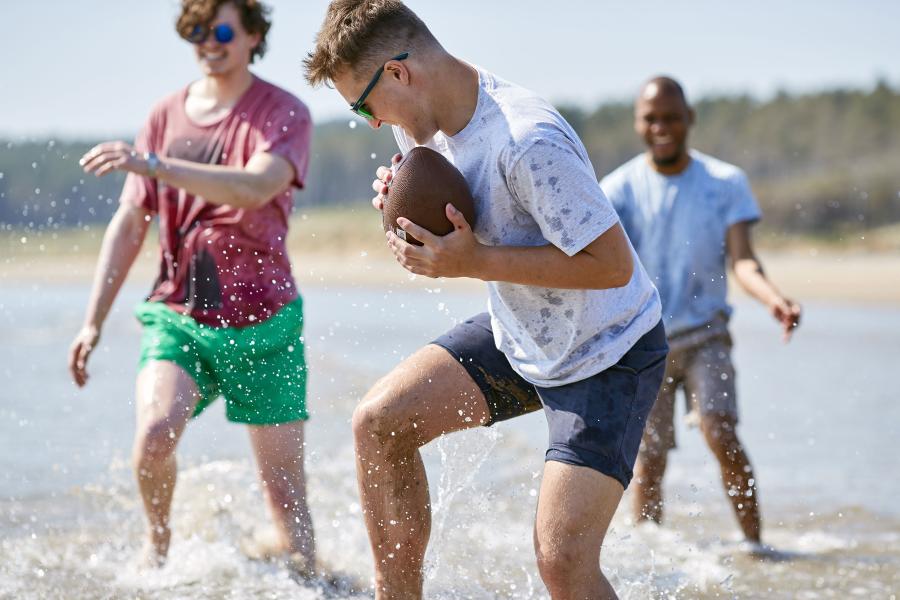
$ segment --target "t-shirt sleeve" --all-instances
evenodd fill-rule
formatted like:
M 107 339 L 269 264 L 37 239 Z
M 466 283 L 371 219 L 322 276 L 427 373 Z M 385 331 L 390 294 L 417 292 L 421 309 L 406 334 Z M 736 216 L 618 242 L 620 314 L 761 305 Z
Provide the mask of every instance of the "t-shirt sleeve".
M 618 216 L 598 184 L 592 168 L 579 154 L 568 140 L 543 138 L 535 141 L 514 163 L 509 171 L 508 184 L 520 207 L 535 220 L 544 238 L 570 256 L 577 253 L 618 222 Z
M 128 173 L 119 200 L 120 204 L 143 208 L 153 214 L 158 213 L 158 195 L 157 180 L 133 173 Z M 158 152 L 157 143 L 160 125 L 160 118 L 157 110 L 154 110 L 136 137 L 133 147 L 137 153 Z
M 741 170 L 732 179 L 732 192 L 727 214 L 727 227 L 742 222 L 749 222 L 754 223 L 760 220 L 761 216 L 761 212 L 757 202 L 753 194 L 746 176 Z
M 310 145 L 312 133 L 312 120 L 307 107 L 295 98 L 293 102 L 281 102 L 274 108 L 262 130 L 262 143 L 256 148 L 256 152 L 270 153 L 281 157 L 288 161 L 294 168 L 295 176 L 292 184 L 299 189 L 304 187 L 309 165 L 310 155 Z
M 628 200 L 626 191 L 621 179 L 614 174 L 609 174 L 602 179 L 599 185 L 604 194 L 608 199 L 616 212 L 624 222 L 631 208 L 631 204 Z

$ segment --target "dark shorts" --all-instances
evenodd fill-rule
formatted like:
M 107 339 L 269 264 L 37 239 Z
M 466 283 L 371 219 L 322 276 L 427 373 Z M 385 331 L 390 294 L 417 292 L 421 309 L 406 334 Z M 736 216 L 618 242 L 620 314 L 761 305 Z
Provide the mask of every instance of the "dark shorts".
M 490 410 L 488 425 L 544 408 L 549 427 L 549 446 L 545 459 L 591 468 L 616 479 L 626 488 L 629 484 L 647 417 L 655 401 L 662 382 L 668 348 L 664 329 L 661 322 L 636 342 L 617 364 L 587 379 L 556 387 L 542 387 L 531 384 L 514 371 L 505 355 L 495 347 L 489 314 L 482 313 L 460 324 L 433 342 L 449 351 L 464 367 L 484 394 Z

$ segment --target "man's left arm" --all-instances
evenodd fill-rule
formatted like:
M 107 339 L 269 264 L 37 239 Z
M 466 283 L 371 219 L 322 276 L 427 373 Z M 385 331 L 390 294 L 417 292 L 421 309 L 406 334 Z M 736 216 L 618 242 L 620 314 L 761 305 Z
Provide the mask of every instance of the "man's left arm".
M 391 232 L 387 233 L 389 246 L 399 263 L 410 272 L 431 277 L 469 277 L 489 281 L 501 281 L 518 284 L 561 289 L 607 289 L 626 286 L 632 278 L 634 263 L 627 238 L 620 224 L 616 223 L 578 252 L 570 256 L 552 244 L 528 247 L 482 245 L 475 238 L 471 228 L 462 214 L 449 204 L 446 208 L 447 217 L 454 224 L 454 231 L 444 236 L 435 235 L 404 218 L 398 219 L 398 225 L 425 244 L 420 247 L 411 245 Z
M 491 246 L 480 244 L 462 214 L 450 205 L 444 209 L 455 230 L 445 236 L 435 236 L 406 219 L 397 219 L 400 226 L 425 244 L 421 247 L 411 246 L 391 232 L 388 242 L 398 261 L 411 272 L 433 277 L 464 277 L 557 289 L 608 289 L 626 286 L 632 278 L 634 266 L 630 244 L 615 212 L 598 185 L 593 170 L 579 153 L 574 143 L 561 135 L 543 135 L 522 151 L 507 169 L 507 184 L 519 208 L 532 216 L 547 244 L 538 246 Z
M 800 322 L 801 312 L 800 305 L 782 295 L 766 275 L 760 262 L 753 249 L 751 237 L 751 222 L 743 221 L 730 225 L 726 235 L 726 246 L 732 268 L 737 281 L 745 291 L 765 305 L 773 316 L 782 326 L 784 341 L 788 341 Z
M 248 209 L 259 208 L 288 187 L 296 177 L 294 166 L 285 158 L 277 154 L 265 152 L 254 154 L 243 168 L 208 164 L 167 157 L 159 157 L 155 172 L 147 159 L 135 152 L 129 144 L 122 142 L 106 142 L 96 146 L 83 156 L 80 162 L 85 172 L 101 176 L 117 170 L 155 178 L 173 187 L 182 189 L 212 204 Z

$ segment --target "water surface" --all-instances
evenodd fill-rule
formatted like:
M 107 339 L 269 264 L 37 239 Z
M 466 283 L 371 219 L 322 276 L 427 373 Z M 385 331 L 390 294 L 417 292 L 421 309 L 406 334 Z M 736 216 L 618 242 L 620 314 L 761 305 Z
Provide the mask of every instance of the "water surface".
M 738 531 L 719 484 L 717 467 L 696 431 L 678 425 L 679 448 L 671 457 L 666 481 L 667 519 L 664 528 L 631 524 L 628 494 L 616 516 L 604 550 L 605 569 L 623 598 L 892 598 L 900 585 L 900 509 L 897 502 L 896 447 L 900 414 L 896 376 L 900 354 L 900 309 L 812 303 L 794 343 L 781 345 L 777 328 L 759 306 L 740 300 L 733 325 L 743 436 L 754 462 L 760 485 L 765 540 L 781 551 L 772 561 L 753 560 L 738 548 Z M 173 511 L 175 535 L 169 565 L 150 576 L 133 568 L 144 525 L 128 461 L 133 425 L 133 387 L 140 329 L 130 313 L 144 289 L 125 287 L 91 361 L 91 380 L 86 390 L 76 391 L 65 371 L 66 351 L 81 319 L 89 289 L 84 286 L 3 283 L 0 298 L 0 598 L 321 598 L 322 590 L 298 586 L 279 566 L 250 560 L 241 552 L 241 541 L 265 528 L 267 523 L 245 430 L 226 421 L 221 401 L 189 426 L 179 450 L 180 473 Z M 483 309 L 484 297 L 476 293 L 396 286 L 383 288 L 318 286 L 305 289 L 312 420 L 308 424 L 310 495 L 321 557 L 331 568 L 368 581 L 371 561 L 356 492 L 349 421 L 353 406 L 372 383 L 405 356 L 463 318 Z M 435 511 L 426 595 L 433 598 L 547 598 L 532 559 L 531 529 L 547 434 L 543 416 L 537 413 L 488 429 L 453 435 L 431 444 L 424 452 Z

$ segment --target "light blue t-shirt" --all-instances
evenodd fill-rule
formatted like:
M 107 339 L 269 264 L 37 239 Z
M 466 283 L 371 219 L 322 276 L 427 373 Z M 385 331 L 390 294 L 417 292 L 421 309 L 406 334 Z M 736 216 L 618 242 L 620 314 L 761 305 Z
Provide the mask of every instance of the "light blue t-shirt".
M 758 221 L 761 214 L 744 173 L 737 167 L 696 151 L 691 151 L 691 163 L 682 173 L 672 176 L 660 175 L 649 164 L 645 154 L 638 155 L 601 180 L 601 188 L 614 206 L 647 272 L 659 291 L 667 334 L 671 336 L 709 323 L 719 314 L 730 315 L 731 309 L 726 300 L 726 232 L 732 224 Z
M 479 89 L 476 109 L 468 125 L 454 136 L 438 133 L 425 144 L 448 158 L 463 174 L 475 199 L 477 219 L 473 232 L 480 243 L 493 246 L 539 246 L 552 244 L 571 257 L 619 222 L 615 210 L 600 190 L 587 152 L 577 135 L 553 107 L 533 93 L 479 69 Z M 611 289 L 557 289 L 495 281 L 487 282 L 489 297 L 488 307 L 496 344 L 523 378 L 537 386 L 554 387 L 585 379 L 616 364 L 631 347 L 660 321 L 660 300 L 647 275 L 636 259 L 631 281 L 623 287 Z M 402 153 L 408 152 L 417 142 L 397 126 L 393 130 Z

